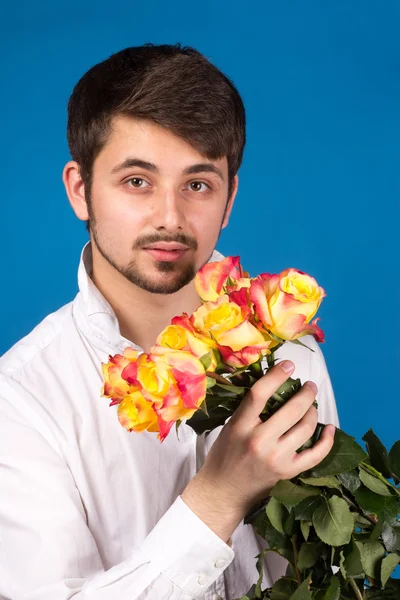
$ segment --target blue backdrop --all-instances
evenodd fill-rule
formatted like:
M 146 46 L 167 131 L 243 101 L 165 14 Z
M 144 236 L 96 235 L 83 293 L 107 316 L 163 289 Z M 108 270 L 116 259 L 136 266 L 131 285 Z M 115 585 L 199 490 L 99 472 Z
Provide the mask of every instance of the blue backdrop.
M 42 318 L 73 298 L 77 290 L 76 273 L 81 248 L 88 237 L 83 224 L 74 217 L 61 182 L 62 167 L 69 157 L 65 136 L 67 99 L 78 79 L 92 65 L 124 47 L 148 42 L 194 45 L 233 79 L 243 96 L 248 114 L 248 141 L 240 177 L 240 190 L 231 223 L 221 237 L 219 248 L 225 254 L 241 254 L 243 264 L 251 274 L 294 266 L 315 276 L 328 293 L 320 314 L 327 341 L 323 347 L 335 390 L 343 428 L 359 438 L 371 425 L 388 446 L 400 437 L 397 424 L 400 316 L 399 238 L 400 78 L 399 3 L 395 0 L 382 2 L 366 0 L 247 2 L 205 0 L 192 4 L 187 1 L 140 3 L 122 1 L 42 2 L 19 1 L 1 9 L 0 28 L 2 93 L 0 99 L 1 237 L 3 241 L 0 354 L 32 329 Z

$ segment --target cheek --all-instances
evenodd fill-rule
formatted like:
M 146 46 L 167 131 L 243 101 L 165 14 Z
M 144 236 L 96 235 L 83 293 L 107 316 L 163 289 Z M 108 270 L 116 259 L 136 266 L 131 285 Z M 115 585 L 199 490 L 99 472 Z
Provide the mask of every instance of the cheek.
M 106 194 L 103 189 L 100 193 L 93 193 L 92 198 L 92 207 L 96 218 L 98 231 L 102 234 L 114 239 L 117 243 L 125 238 L 129 238 L 130 242 L 143 230 L 146 217 L 127 203 L 124 198 L 118 198 L 118 194 L 113 190 L 109 190 Z

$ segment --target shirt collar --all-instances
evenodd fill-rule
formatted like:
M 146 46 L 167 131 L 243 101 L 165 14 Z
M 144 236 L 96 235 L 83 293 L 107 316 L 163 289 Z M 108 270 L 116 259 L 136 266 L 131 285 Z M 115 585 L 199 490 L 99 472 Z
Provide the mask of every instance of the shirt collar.
M 118 320 L 112 307 L 92 281 L 92 248 L 90 240 L 82 249 L 78 272 L 78 280 L 79 292 L 73 304 L 73 314 L 78 327 L 89 341 L 99 349 L 109 353 L 122 352 L 127 346 L 143 351 L 140 347 L 123 337 L 120 332 Z M 208 262 L 220 261 L 225 257 L 215 249 Z

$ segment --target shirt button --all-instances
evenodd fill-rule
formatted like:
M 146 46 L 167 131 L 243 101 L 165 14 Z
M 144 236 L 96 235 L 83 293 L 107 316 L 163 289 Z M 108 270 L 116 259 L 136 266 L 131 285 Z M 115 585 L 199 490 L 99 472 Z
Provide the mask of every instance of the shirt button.
M 215 560 L 214 566 L 219 569 L 220 568 L 222 568 L 226 565 L 226 561 L 221 559 L 216 561 Z
M 201 574 L 198 578 L 198 584 L 201 586 L 203 586 L 207 584 L 207 577 L 203 574 Z

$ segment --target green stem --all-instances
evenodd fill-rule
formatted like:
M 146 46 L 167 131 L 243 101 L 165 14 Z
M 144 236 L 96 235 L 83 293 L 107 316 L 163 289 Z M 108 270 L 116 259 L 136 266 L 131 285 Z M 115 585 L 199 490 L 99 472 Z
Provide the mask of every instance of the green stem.
M 274 365 L 274 360 L 275 362 L 274 356 L 274 352 L 272 351 L 271 353 L 266 355 L 267 360 L 268 368 L 272 368 Z
M 349 577 L 348 580 L 350 583 L 351 587 L 352 587 L 356 597 L 359 600 L 364 600 L 363 595 L 358 587 L 356 583 L 352 577 Z
M 298 552 L 296 543 L 297 539 L 296 533 L 291 537 L 291 541 L 294 555 L 294 562 L 297 581 L 299 585 L 302 583 L 302 577 L 297 565 L 298 559 Z
M 391 488 L 396 492 L 399 497 L 400 495 L 400 490 L 389 482 L 382 474 L 373 467 L 365 462 L 361 462 L 359 466 L 365 471 L 374 476 L 381 481 Z

